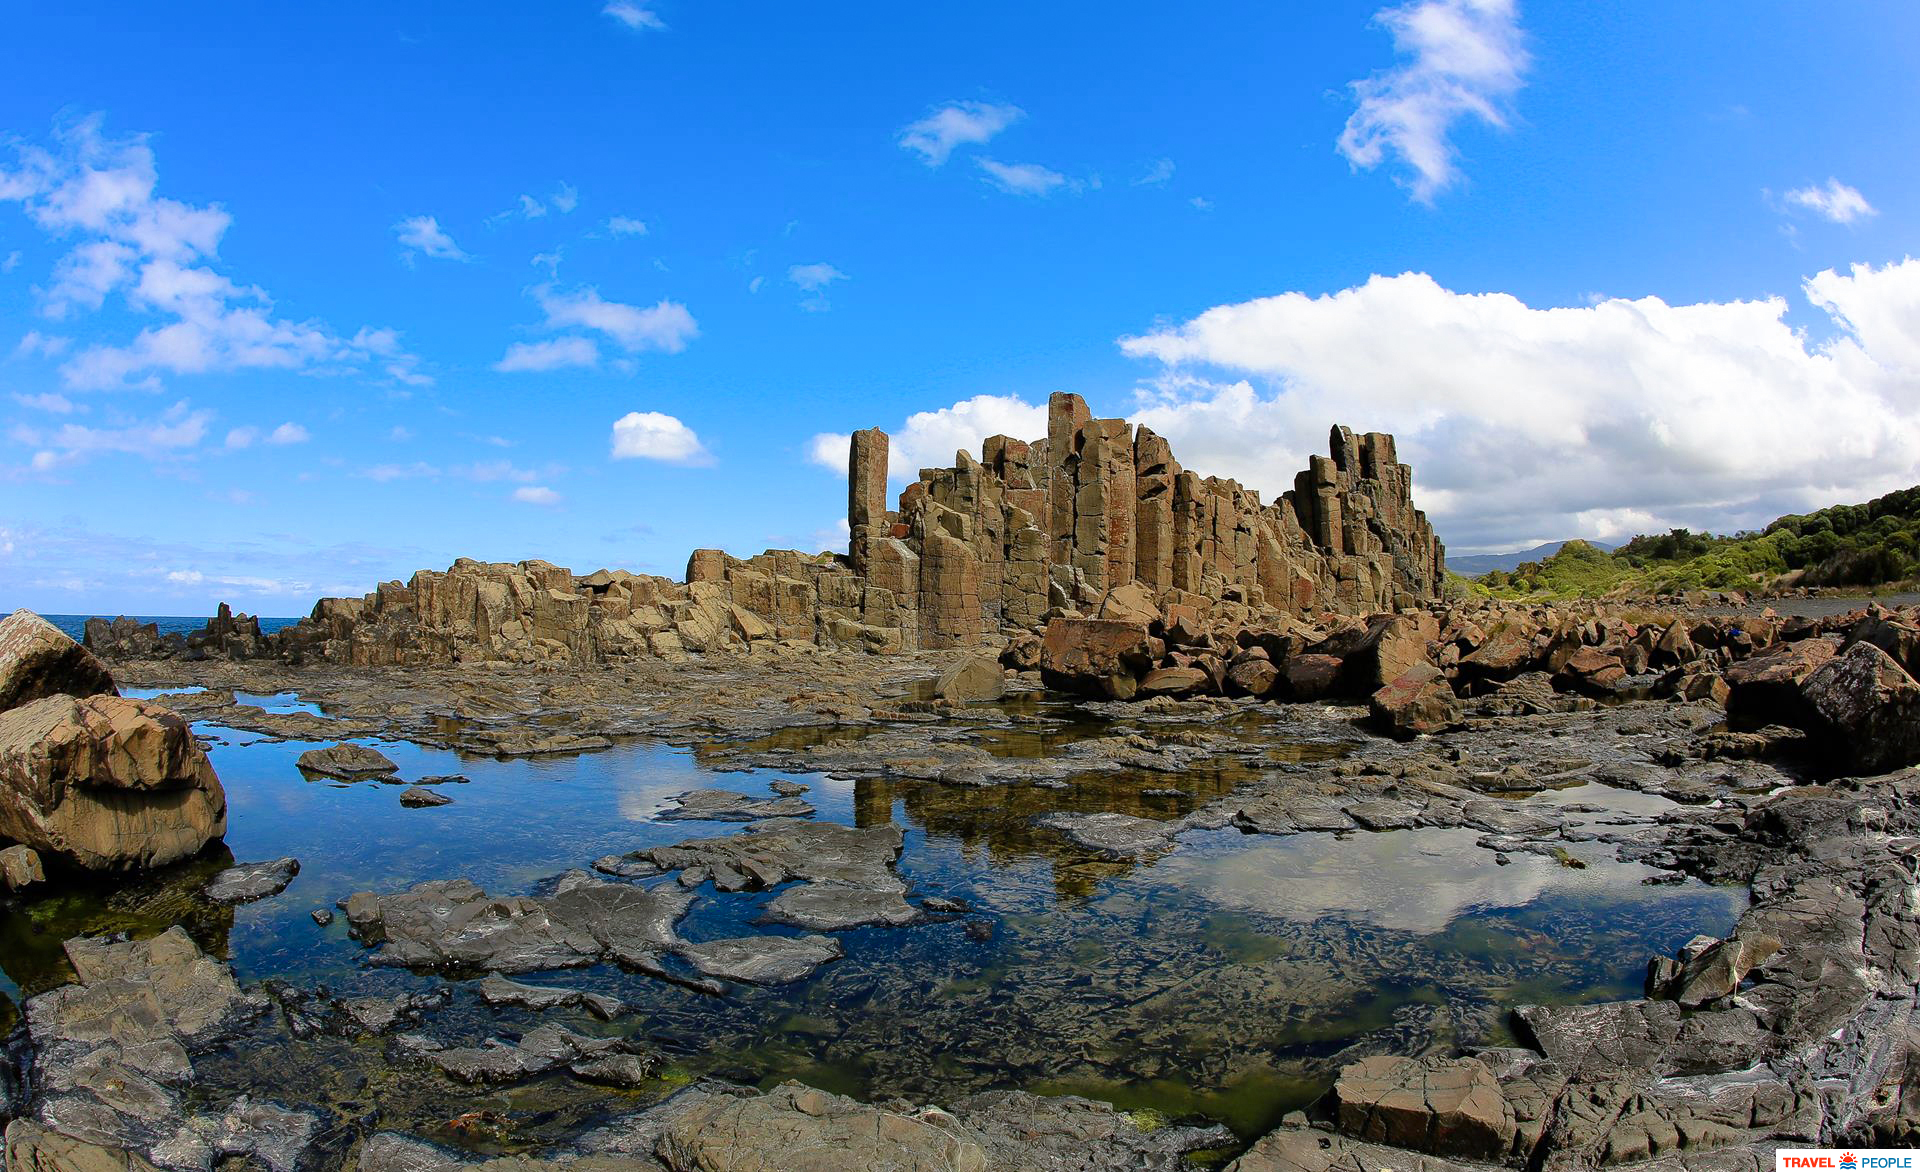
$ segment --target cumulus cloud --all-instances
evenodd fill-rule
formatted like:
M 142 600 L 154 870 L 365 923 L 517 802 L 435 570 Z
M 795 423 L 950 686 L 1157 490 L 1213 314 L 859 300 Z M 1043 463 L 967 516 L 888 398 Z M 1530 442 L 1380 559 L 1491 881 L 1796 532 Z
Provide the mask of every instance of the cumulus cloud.
M 1338 150 L 1354 167 L 1371 169 L 1393 154 L 1412 170 L 1407 185 L 1415 199 L 1425 203 L 1458 180 L 1456 150 L 1449 136 L 1457 123 L 1473 118 L 1498 128 L 1507 126 L 1509 102 L 1523 85 L 1530 61 L 1518 22 L 1516 0 L 1415 0 L 1377 12 L 1373 20 L 1391 34 L 1396 51 L 1408 61 L 1350 85 L 1359 102 L 1338 140 Z
M 512 499 L 518 502 L 546 506 L 557 505 L 562 499 L 561 495 L 550 487 L 531 485 L 515 488 L 511 495 Z
M 1284 490 L 1334 422 L 1397 433 L 1401 458 L 1416 468 L 1416 496 L 1449 544 L 1466 551 L 1580 536 L 1615 538 L 1676 525 L 1723 530 L 1761 523 L 1779 514 L 1869 497 L 1920 480 L 1920 261 L 1910 259 L 1878 268 L 1864 265 L 1807 278 L 1801 292 L 1833 324 L 1832 340 L 1815 344 L 1787 323 L 1785 298 L 1677 305 L 1652 297 L 1569 308 L 1534 308 L 1505 293 L 1453 293 L 1422 273 L 1381 277 L 1325 297 L 1292 293 L 1214 308 L 1186 322 L 1120 341 L 1125 354 L 1161 364 L 1131 418 L 1169 437 L 1188 468 L 1233 477 L 1271 494 Z
M 421 380 L 391 331 L 367 331 L 345 340 L 315 321 L 295 322 L 274 316 L 270 297 L 259 286 L 241 285 L 216 270 L 218 247 L 232 219 L 220 205 L 194 206 L 158 195 L 156 158 L 144 137 L 108 138 L 97 115 L 56 129 L 53 148 L 17 143 L 15 167 L 0 166 L 0 199 L 20 203 L 31 221 L 54 238 L 79 238 L 56 263 L 40 309 L 57 320 L 103 308 L 110 296 L 120 296 L 131 311 L 165 318 L 124 345 L 93 345 L 74 354 L 60 367 L 62 381 L 70 391 L 157 386 L 159 375 L 258 369 L 350 371 L 372 362 Z M 67 346 L 62 338 L 58 350 L 40 346 L 39 353 L 50 358 Z
M 664 31 L 667 27 L 663 20 L 645 4 L 627 0 L 613 0 L 603 7 L 602 12 L 633 31 L 651 30 Z
M 1877 209 L 1873 208 L 1858 190 L 1830 177 L 1824 187 L 1816 185 L 1787 191 L 1783 197 L 1789 205 L 1810 211 L 1836 223 L 1848 224 L 1877 214 Z
M 434 259 L 467 260 L 468 256 L 438 224 L 436 217 L 423 215 L 405 219 L 393 226 L 403 251 L 403 255 L 410 261 L 417 253 Z
M 605 300 L 591 286 L 571 293 L 559 292 L 551 284 L 535 288 L 534 293 L 546 315 L 546 326 L 556 329 L 583 328 L 599 332 L 629 353 L 650 350 L 678 353 L 698 334 L 697 322 L 683 304 L 664 299 L 649 308 Z
M 899 134 L 898 141 L 902 148 L 919 155 L 928 166 L 939 166 L 945 163 L 955 149 L 963 145 L 983 145 L 1023 116 L 1023 111 L 1012 105 L 964 101 L 946 104 L 906 127 Z
M 607 222 L 606 226 L 609 233 L 616 237 L 627 236 L 639 236 L 648 234 L 648 227 L 645 222 L 636 218 L 624 216 L 613 216 Z
M 615 459 L 645 459 L 686 466 L 705 466 L 713 464 L 714 460 L 694 431 L 674 416 L 662 413 L 635 411 L 621 417 L 612 426 L 611 456 Z
M 310 433 L 301 425 L 291 422 L 285 422 L 277 427 L 265 437 L 267 443 L 281 446 L 304 443 L 310 439 Z
M 1069 182 L 1065 175 L 1037 164 L 1009 164 L 983 157 L 976 160 L 993 185 L 1010 194 L 1029 196 L 1048 196 Z
M 922 467 L 947 467 L 953 464 L 956 452 L 964 450 L 977 457 L 984 439 L 1001 433 L 1027 441 L 1047 434 L 1047 407 L 1043 404 L 1030 404 L 1017 396 L 982 394 L 941 409 L 914 413 L 899 426 L 889 429 L 889 477 L 896 482 L 911 481 Z M 843 476 L 847 474 L 851 435 L 844 433 L 819 433 L 812 437 L 805 448 L 810 461 Z
M 503 359 L 494 365 L 494 370 L 502 372 L 541 372 L 572 367 L 591 367 L 597 365 L 599 358 L 598 348 L 591 339 L 577 336 L 570 336 L 539 342 L 510 344 Z

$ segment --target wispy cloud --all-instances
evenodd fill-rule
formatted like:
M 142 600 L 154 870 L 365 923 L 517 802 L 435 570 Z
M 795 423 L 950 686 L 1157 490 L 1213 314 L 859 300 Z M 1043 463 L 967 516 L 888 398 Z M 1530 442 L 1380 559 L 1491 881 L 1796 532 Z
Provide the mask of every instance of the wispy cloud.
M 1458 180 L 1457 152 L 1449 136 L 1457 122 L 1473 118 L 1502 129 L 1508 124 L 1508 103 L 1523 86 L 1530 60 L 1519 25 L 1515 0 L 1415 0 L 1377 13 L 1372 20 L 1390 32 L 1397 52 L 1410 60 L 1350 85 L 1359 102 L 1338 140 L 1338 150 L 1356 168 L 1374 168 L 1392 153 L 1411 169 L 1411 179 L 1403 181 L 1415 199 L 1425 203 Z
M 943 166 L 955 149 L 963 145 L 983 145 L 1024 116 L 1023 110 L 1011 105 L 965 101 L 946 104 L 906 127 L 899 133 L 898 142 L 902 148 L 919 155 L 928 166 Z
M 1813 212 L 1834 223 L 1848 224 L 1879 214 L 1858 190 L 1831 177 L 1823 187 L 1816 185 L 1786 191 L 1784 200 L 1790 205 Z
M 611 456 L 615 459 L 644 459 L 687 466 L 708 466 L 715 461 L 694 431 L 674 416 L 662 413 L 635 411 L 621 417 L 612 426 Z
M 683 304 L 664 299 L 648 308 L 603 299 L 595 288 L 588 287 L 567 294 L 549 285 L 536 288 L 534 294 L 546 315 L 546 326 L 556 329 L 583 328 L 600 332 L 629 353 L 650 350 L 678 353 L 699 333 L 696 321 Z
M 436 217 L 423 215 L 404 219 L 395 225 L 394 229 L 404 257 L 410 263 L 415 255 L 423 255 L 431 258 L 463 261 L 470 258 L 438 223 Z
M 1154 161 L 1141 176 L 1132 181 L 1133 186 L 1161 186 L 1170 181 L 1175 172 L 1175 162 L 1169 158 L 1161 158 Z
M 206 435 L 213 411 L 193 408 L 183 399 L 154 417 L 123 417 L 104 427 L 91 427 L 68 423 L 50 431 L 18 424 L 8 433 L 11 441 L 36 449 L 30 461 L 32 470 L 46 472 L 105 453 L 129 454 L 149 458 L 175 458 L 197 449 Z
M 606 228 L 610 234 L 617 237 L 628 236 L 641 236 L 648 234 L 648 227 L 645 222 L 636 218 L 624 216 L 613 216 L 607 222 Z
M 514 501 L 543 506 L 551 506 L 559 504 L 562 499 L 561 494 L 546 486 L 526 485 L 515 489 L 510 496 Z
M 602 12 L 632 31 L 654 30 L 663 32 L 667 27 L 663 20 L 645 4 L 629 0 L 613 0 L 603 7 Z
M 1025 196 L 1045 197 L 1068 185 L 1069 181 L 1065 175 L 1038 164 L 1027 163 L 1009 164 L 983 157 L 976 160 L 993 185 L 1008 193 Z
M 817 312 L 828 310 L 830 306 L 826 291 L 833 282 L 848 280 L 847 275 L 829 263 L 820 263 L 791 266 L 788 271 L 788 280 L 803 291 L 802 307 L 810 311 Z
M 495 370 L 501 372 L 541 372 L 573 367 L 592 367 L 599 363 L 598 347 L 590 338 L 570 336 L 539 342 L 511 344 L 502 359 L 493 366 Z

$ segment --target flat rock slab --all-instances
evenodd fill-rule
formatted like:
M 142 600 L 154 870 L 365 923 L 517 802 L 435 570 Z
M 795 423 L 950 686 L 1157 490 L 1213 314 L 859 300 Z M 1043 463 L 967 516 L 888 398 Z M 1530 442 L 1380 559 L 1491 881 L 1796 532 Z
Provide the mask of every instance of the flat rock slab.
M 815 807 L 797 796 L 781 796 L 773 798 L 758 798 L 729 790 L 706 788 L 686 792 L 676 797 L 677 807 L 657 815 L 660 821 L 693 820 L 747 822 L 773 818 L 806 818 L 814 815 Z
M 735 938 L 684 944 L 676 952 L 704 975 L 724 980 L 763 985 L 786 984 L 806 978 L 823 965 L 844 955 L 840 943 L 828 937 L 812 935 L 804 937 L 764 936 Z
M 300 864 L 297 858 L 286 857 L 271 861 L 240 864 L 216 874 L 205 890 L 207 898 L 222 904 L 240 904 L 258 900 L 281 893 L 299 872 Z
M 510 980 L 496 973 L 477 983 L 476 991 L 482 1001 L 489 1006 L 514 1006 L 539 1010 L 576 1006 L 585 1008 L 599 1019 L 608 1020 L 618 1015 L 624 1007 L 619 1000 L 604 995 L 578 990 L 528 985 Z
M 459 1082 L 474 1084 L 494 1084 L 520 1081 L 565 1066 L 591 1062 L 619 1053 L 642 1059 L 647 1057 L 635 1044 L 620 1038 L 592 1038 L 549 1023 L 530 1029 L 516 1041 L 493 1038 L 478 1046 L 451 1047 L 419 1034 L 402 1035 L 397 1041 L 401 1051 L 434 1067 Z M 605 1071 L 597 1064 L 591 1068 Z
M 403 791 L 399 796 L 399 802 L 402 806 L 410 808 L 420 808 L 442 806 L 453 803 L 452 798 L 419 785 L 414 785 Z
M 326 748 L 304 751 L 297 760 L 297 767 L 306 773 L 344 780 L 350 780 L 394 774 L 398 768 L 395 763 L 377 750 L 364 746 L 347 743 L 340 743 Z
M 831 931 L 871 925 L 902 926 L 920 919 L 922 912 L 907 902 L 899 890 L 879 890 L 832 882 L 811 882 L 783 891 L 766 906 L 767 919 L 816 931 Z
M 1178 822 L 1169 822 L 1112 812 L 1081 813 L 1055 812 L 1036 819 L 1036 825 L 1056 831 L 1078 846 L 1102 858 L 1121 860 L 1139 859 L 1163 853 L 1171 847 L 1174 835 L 1184 827 Z
M 1475 1058 L 1422 1058 L 1375 1056 L 1344 1067 L 1334 1087 L 1339 1128 L 1353 1137 L 1437 1155 L 1496 1161 L 1510 1154 L 1518 1130 L 1514 1113 L 1489 1067 Z

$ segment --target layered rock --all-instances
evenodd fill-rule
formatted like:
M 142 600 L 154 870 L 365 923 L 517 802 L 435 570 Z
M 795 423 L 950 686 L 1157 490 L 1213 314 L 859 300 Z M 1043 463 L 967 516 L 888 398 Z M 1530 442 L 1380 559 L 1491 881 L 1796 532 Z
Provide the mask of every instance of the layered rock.
M 31 610 L 19 609 L 0 621 L 0 712 L 55 695 L 88 696 L 103 694 L 118 695 L 109 672 L 91 653 Z
M 189 858 L 226 831 L 225 794 L 208 760 L 183 719 L 156 704 L 110 696 L 75 697 L 58 694 L 0 714 L 0 837 L 28 845 L 45 857 L 90 870 L 127 870 L 159 866 Z
M 447 570 L 384 583 L 362 598 L 322 598 L 306 620 L 271 635 L 225 607 L 203 632 L 179 640 L 125 619 L 89 622 L 87 641 L 104 654 L 144 657 L 214 654 L 372 666 L 413 666 L 468 662 L 569 663 L 807 647 L 884 652 L 996 647 L 1017 633 L 1040 631 L 1051 613 L 1107 614 L 1107 600 L 1125 590 L 1135 606 L 1193 626 L 1402 609 L 1440 597 L 1444 551 L 1411 499 L 1411 470 L 1397 462 L 1392 436 L 1334 428 L 1328 456 L 1317 456 L 1274 503 L 1233 481 L 1182 470 L 1165 438 L 1119 419 L 1094 419 L 1078 395 L 1056 394 L 1050 402 L 1048 435 L 1030 442 L 999 435 L 984 441 L 979 458 L 958 451 L 953 467 L 926 470 L 887 508 L 888 437 L 876 428 L 854 433 L 849 447 L 848 552 L 844 555 L 771 551 L 743 560 L 712 549 L 692 553 L 684 582 L 605 569 L 582 577 L 546 562 L 484 563 L 462 558 Z

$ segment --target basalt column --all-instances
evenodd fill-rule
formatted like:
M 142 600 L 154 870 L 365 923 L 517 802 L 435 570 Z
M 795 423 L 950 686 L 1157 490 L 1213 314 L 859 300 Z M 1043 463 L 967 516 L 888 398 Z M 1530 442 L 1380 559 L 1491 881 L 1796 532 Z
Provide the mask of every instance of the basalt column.
M 882 429 L 873 428 L 854 432 L 850 441 L 848 522 L 850 533 L 850 557 L 854 574 L 863 575 L 868 571 L 871 541 L 889 536 L 890 519 L 887 514 L 886 495 L 890 439 Z

